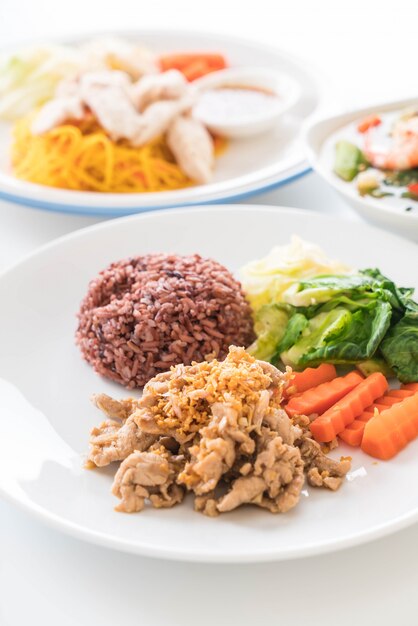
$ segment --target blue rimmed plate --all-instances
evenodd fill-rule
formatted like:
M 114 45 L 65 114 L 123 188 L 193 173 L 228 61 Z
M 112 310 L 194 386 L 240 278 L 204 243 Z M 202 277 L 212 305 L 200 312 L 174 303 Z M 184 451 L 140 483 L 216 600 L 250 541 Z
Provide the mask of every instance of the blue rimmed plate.
M 307 173 L 310 169 L 305 159 L 303 146 L 299 138 L 301 126 L 308 119 L 325 113 L 328 97 L 328 85 L 305 63 L 301 63 L 282 51 L 255 43 L 220 35 L 187 32 L 147 31 L 116 33 L 121 37 L 139 42 L 157 52 L 197 50 L 216 50 L 226 55 L 232 66 L 247 65 L 269 67 L 290 76 L 299 83 L 301 95 L 297 103 L 283 118 L 279 125 L 271 132 L 252 138 L 231 141 L 226 151 L 217 158 L 215 176 L 211 183 L 181 190 L 136 194 L 122 194 L 72 191 L 41 186 L 16 179 L 11 172 L 10 161 L 11 125 L 3 123 L 0 127 L 0 198 L 23 205 L 53 211 L 90 215 L 119 216 L 165 208 L 239 200 L 290 182 Z M 65 40 L 60 43 L 78 43 L 98 36 L 93 34 L 79 39 Z

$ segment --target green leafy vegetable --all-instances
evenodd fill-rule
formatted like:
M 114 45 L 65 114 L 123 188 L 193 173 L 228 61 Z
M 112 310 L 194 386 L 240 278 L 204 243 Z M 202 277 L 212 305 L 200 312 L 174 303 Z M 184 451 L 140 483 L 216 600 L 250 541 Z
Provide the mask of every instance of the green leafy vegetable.
M 356 366 L 364 376 L 368 376 L 373 373 L 380 372 L 388 378 L 393 377 L 394 373 L 386 362 L 382 357 L 376 357 L 357 363 Z
M 386 360 L 397 376 L 403 382 L 418 382 L 418 320 L 405 316 L 402 320 L 395 325 L 389 332 L 382 343 L 381 350 Z
M 402 303 L 405 309 L 405 314 L 401 320 L 391 328 L 381 345 L 381 351 L 388 363 L 402 382 L 418 382 L 418 304 L 412 298 L 412 289 L 408 295 L 403 289 L 402 299 Z
M 334 263 L 326 259 L 321 250 L 295 240 L 290 248 L 277 249 L 274 254 L 247 267 L 247 288 L 252 294 L 251 304 L 254 310 L 257 339 L 249 350 L 257 358 L 290 365 L 297 370 L 327 362 L 338 364 L 355 364 L 365 373 L 380 371 L 388 375 L 394 372 L 402 382 L 418 382 L 418 303 L 413 300 L 414 289 L 398 286 L 376 268 L 368 268 L 355 273 L 343 267 L 325 272 Z
M 352 181 L 358 173 L 367 167 L 367 161 L 363 153 L 356 145 L 344 140 L 342 140 L 336 143 L 336 151 L 334 169 L 335 172 L 339 177 L 348 182 Z
M 256 341 L 249 347 L 248 351 L 259 359 L 269 361 L 272 359 L 276 352 L 276 347 L 281 340 L 285 332 L 289 317 L 285 307 L 273 304 L 261 307 L 255 317 L 254 327 L 257 337 Z
M 284 363 L 299 368 L 318 365 L 322 362 L 343 363 L 354 363 L 365 360 L 373 356 L 389 327 L 391 315 L 391 308 L 390 303 L 372 299 L 370 302 L 358 302 L 356 307 L 354 300 L 349 307 L 336 306 L 331 308 L 328 303 L 318 309 L 317 314 L 310 319 L 299 340 L 289 349 L 280 355 Z
M 285 333 L 276 349 L 277 351 L 277 358 L 279 358 L 281 353 L 287 350 L 297 342 L 301 333 L 303 332 L 308 325 L 308 320 L 304 315 L 299 313 L 295 313 L 290 319 L 287 324 L 285 331 Z

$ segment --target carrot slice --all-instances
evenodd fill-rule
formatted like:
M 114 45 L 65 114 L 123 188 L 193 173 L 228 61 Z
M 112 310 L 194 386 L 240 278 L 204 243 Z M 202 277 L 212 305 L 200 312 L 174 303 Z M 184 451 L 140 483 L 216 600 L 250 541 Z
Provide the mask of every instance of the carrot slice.
M 398 403 L 404 399 L 405 397 L 409 397 L 415 393 L 412 391 L 402 390 L 407 395 L 397 396 L 399 395 L 392 396 L 389 392 L 387 395 L 380 398 L 376 400 L 376 404 L 384 405 L 386 408 L 393 405 Z
M 186 79 L 191 82 L 216 70 L 216 68 L 210 66 L 206 61 L 197 59 L 195 61 L 181 70 Z
M 364 431 L 365 423 L 359 420 L 354 421 L 338 435 L 344 442 L 351 446 L 356 447 L 360 446 L 362 439 Z M 370 420 L 372 417 L 370 414 Z
M 414 391 L 398 389 L 399 390 L 390 390 L 383 396 L 377 399 L 375 403 L 365 409 L 365 411 L 343 430 L 339 435 L 341 439 L 350 445 L 354 446 L 358 446 L 361 444 L 366 423 L 374 417 L 376 408 L 381 411 L 385 410 L 389 407 L 399 403 L 405 398 L 414 395 Z
M 414 382 L 416 383 L 412 383 L 402 384 L 401 386 L 401 390 L 408 390 L 416 392 L 418 392 L 418 382 Z
M 418 392 L 413 395 L 404 399 L 399 403 L 389 408 L 377 416 L 372 418 L 366 425 L 361 445 L 363 451 L 374 457 L 384 460 L 388 460 L 394 456 L 408 444 L 412 440 L 418 436 Z
M 323 414 L 312 422 L 310 426 L 311 431 L 317 442 L 327 442 L 333 439 L 340 433 L 364 411 L 373 401 L 384 393 L 388 387 L 388 383 L 385 377 L 379 372 L 371 374 L 368 378 L 363 380 L 353 389 Z
M 301 372 L 293 372 L 293 374 L 289 388 L 293 393 L 288 395 L 293 395 L 297 393 L 302 393 L 314 387 L 316 387 L 323 383 L 328 382 L 336 378 L 337 374 L 335 366 L 331 364 L 324 363 L 316 368 L 307 368 Z
M 408 397 L 412 395 L 417 392 L 418 392 L 418 383 L 416 386 L 416 390 L 410 389 L 412 390 L 406 389 L 394 389 L 389 391 L 386 395 L 387 397 L 405 399 L 403 398 Z
M 159 58 L 159 62 L 162 72 L 171 69 L 177 69 L 181 71 L 197 61 L 202 61 L 208 66 L 215 69 L 224 69 L 227 65 L 225 57 L 223 55 L 215 53 L 177 53 L 165 55 Z
M 288 414 L 292 417 L 296 415 L 302 415 L 321 414 L 329 408 L 364 380 L 362 376 L 357 372 L 351 372 L 345 376 L 334 378 L 332 381 L 321 384 L 297 396 L 292 397 L 285 408 Z
M 366 132 L 371 128 L 377 126 L 381 124 L 381 118 L 377 115 L 373 114 L 371 115 L 370 115 L 365 118 L 358 124 L 357 129 L 360 133 L 364 133 Z
M 382 403 L 376 401 L 375 403 L 374 403 L 368 407 L 366 407 L 364 411 L 373 415 L 374 415 L 375 409 L 376 409 L 380 412 L 387 409 L 390 405 Z

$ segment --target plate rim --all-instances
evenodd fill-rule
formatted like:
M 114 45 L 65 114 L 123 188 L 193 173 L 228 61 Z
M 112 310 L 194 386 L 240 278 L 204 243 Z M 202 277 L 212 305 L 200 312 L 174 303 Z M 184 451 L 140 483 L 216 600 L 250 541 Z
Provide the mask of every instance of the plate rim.
M 0 199 L 31 208 L 41 209 L 54 212 L 87 215 L 107 216 L 111 217 L 129 215 L 141 212 L 170 208 L 237 201 L 259 193 L 265 193 L 288 183 L 310 172 L 311 168 L 307 161 L 302 144 L 299 158 L 278 173 L 265 174 L 258 180 L 246 182 L 242 181 L 228 190 L 216 190 L 211 192 L 197 191 L 199 187 L 193 188 L 199 194 L 196 198 L 176 199 L 167 202 L 162 199 L 161 203 L 137 206 L 133 200 L 132 206 L 104 206 L 99 203 L 101 194 L 97 192 L 97 204 L 84 205 L 73 198 L 66 200 L 50 200 L 37 197 L 38 193 L 59 192 L 67 192 L 72 191 L 56 189 L 19 180 L 7 175 L 0 189 Z M 32 45 L 49 43 L 56 44 L 74 43 L 94 37 L 114 36 L 131 38 L 144 36 L 151 37 L 201 37 L 206 40 L 251 48 L 279 57 L 291 63 L 304 73 L 315 86 L 317 95 L 318 106 L 302 124 L 299 133 L 301 138 L 303 125 L 307 121 L 322 116 L 331 108 L 327 96 L 331 89 L 331 85 L 327 76 L 312 63 L 271 44 L 266 44 L 253 39 L 211 31 L 197 31 L 190 29 L 174 30 L 166 28 L 144 28 L 140 29 L 117 29 L 113 31 L 99 29 L 79 34 L 70 34 L 39 38 L 28 38 L 16 43 L 0 47 L 0 55 Z M 28 185 L 28 189 L 20 191 L 13 188 L 15 182 Z M 122 199 L 126 194 L 111 194 Z M 127 194 L 131 197 L 136 196 L 143 196 L 143 194 Z M 12 181 L 8 187 L 7 177 Z M 219 197 L 213 198 L 213 193 Z
M 105 547 L 148 557 L 178 561 L 208 563 L 239 563 L 272 562 L 300 558 L 339 551 L 357 545 L 361 545 L 393 533 L 418 521 L 418 507 L 400 516 L 364 531 L 350 535 L 342 539 L 306 545 L 301 549 L 295 548 L 286 551 L 282 549 L 275 551 L 273 547 L 268 552 L 264 551 L 255 553 L 227 554 L 212 553 L 204 550 L 189 552 L 176 548 L 172 549 L 149 546 L 131 542 L 104 532 L 89 529 L 47 509 L 43 506 L 26 497 L 16 497 L 0 485 L 0 497 L 24 510 L 50 527 L 81 540 Z M 28 263 L 31 259 L 59 246 L 63 243 L 98 231 L 112 228 L 115 223 L 139 221 L 146 219 L 153 219 L 154 215 L 148 212 L 98 223 L 77 230 L 55 239 L 37 248 L 15 263 L 5 268 L 0 274 L 0 281 L 15 270 Z M 274 214 L 278 209 L 282 213 L 303 215 L 308 219 L 318 220 L 327 223 L 331 221 L 337 224 L 348 221 L 336 216 L 322 215 L 306 209 L 298 209 L 286 206 L 274 207 L 262 204 L 246 205 L 237 204 L 232 206 L 226 204 L 214 206 L 211 211 L 222 213 L 223 211 L 252 212 L 259 209 Z M 367 225 L 368 230 L 379 232 L 380 236 L 384 235 L 390 240 L 396 240 L 404 245 L 414 247 L 414 244 L 399 236 L 373 226 Z M 168 213 L 186 214 L 190 208 L 159 210 L 160 214 Z M 194 212 L 208 212 L 208 205 L 192 207 Z
M 41 209 L 50 212 L 77 215 L 115 218 L 135 215 L 148 212 L 216 205 L 244 200 L 258 194 L 264 194 L 296 181 L 302 178 L 313 171 L 312 167 L 308 166 L 306 160 L 292 172 L 272 182 L 266 183 L 259 187 L 244 191 L 236 190 L 219 198 L 186 202 L 172 203 L 167 204 L 120 208 L 116 207 L 103 207 L 88 205 L 61 204 L 13 194 L 0 190 L 0 200 L 34 209 Z

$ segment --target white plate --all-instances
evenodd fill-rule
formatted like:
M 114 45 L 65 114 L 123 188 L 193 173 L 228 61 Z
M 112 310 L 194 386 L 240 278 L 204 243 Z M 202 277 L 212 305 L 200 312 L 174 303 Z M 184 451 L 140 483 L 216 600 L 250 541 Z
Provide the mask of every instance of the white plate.
M 109 493 L 115 468 L 91 471 L 82 469 L 90 428 L 101 421 L 100 413 L 88 402 L 93 392 L 106 392 L 122 398 L 124 389 L 97 376 L 83 360 L 74 344 L 75 314 L 89 280 L 112 260 L 153 251 L 184 253 L 196 252 L 215 258 L 233 270 L 253 258 L 263 255 L 275 244 L 284 244 L 294 232 L 323 246 L 329 254 L 357 267 L 378 267 L 401 285 L 418 285 L 414 263 L 415 246 L 407 241 L 361 224 L 345 222 L 300 211 L 262 207 L 225 206 L 192 210 L 173 210 L 112 221 L 74 233 L 39 250 L 0 277 L 0 299 L 3 305 L 0 337 L 0 492 L 53 526 L 78 537 L 107 546 L 151 556 L 186 560 L 228 562 L 287 559 L 339 549 L 384 535 L 418 520 L 418 492 L 413 483 L 418 471 L 418 441 L 411 444 L 391 462 L 377 462 L 361 452 L 341 446 L 334 455 L 353 455 L 353 467 L 347 482 L 337 493 L 306 488 L 298 506 L 286 515 L 275 515 L 251 506 L 213 519 L 194 512 L 190 500 L 170 510 L 148 509 L 139 514 L 126 515 L 114 512 L 115 498 Z
M 367 196 L 359 196 L 355 182 L 345 182 L 334 173 L 335 147 L 337 140 L 346 139 L 360 146 L 358 140 L 358 135 L 355 131 L 356 123 L 369 114 L 382 112 L 395 112 L 418 103 L 416 98 L 377 105 L 352 111 L 333 117 L 328 117 L 311 123 L 307 122 L 304 134 L 308 158 L 316 172 L 324 178 L 354 209 L 368 220 L 414 240 L 418 242 L 418 202 L 411 200 L 392 197 L 377 199 Z M 411 211 L 404 211 L 408 206 L 413 207 Z
M 106 194 L 94 192 L 83 192 L 55 189 L 18 180 L 10 172 L 10 125 L 3 123 L 0 127 L 0 198 L 26 205 L 54 211 L 112 216 L 129 214 L 161 208 L 237 200 L 287 183 L 309 171 L 299 134 L 303 122 L 309 117 L 324 112 L 329 101 L 328 87 L 312 68 L 277 49 L 226 36 L 176 31 L 147 31 L 119 33 L 122 37 L 140 42 L 157 52 L 209 50 L 219 51 L 227 56 L 231 66 L 253 66 L 269 67 L 290 76 L 299 84 L 301 96 L 297 103 L 282 119 L 275 129 L 257 137 L 231 141 L 226 152 L 217 159 L 214 179 L 212 183 L 180 190 L 140 194 Z M 77 43 L 96 36 L 92 34 L 79 39 L 65 40 L 64 43 Z

